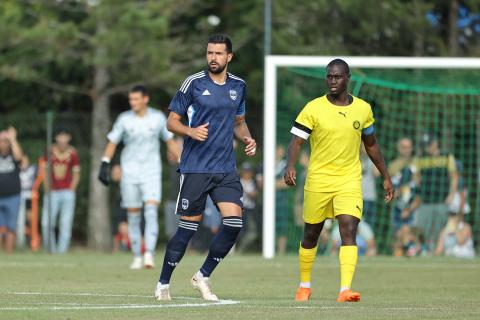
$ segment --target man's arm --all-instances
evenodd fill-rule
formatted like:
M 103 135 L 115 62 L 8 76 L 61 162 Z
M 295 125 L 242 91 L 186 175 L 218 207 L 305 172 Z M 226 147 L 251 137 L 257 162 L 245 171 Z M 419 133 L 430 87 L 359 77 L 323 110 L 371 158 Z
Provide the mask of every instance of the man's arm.
M 172 132 L 179 135 L 183 136 L 187 136 L 195 140 L 204 142 L 208 137 L 208 127 L 209 123 L 203 124 L 195 128 L 192 128 L 183 124 L 181 121 L 182 117 L 178 114 L 172 111 L 169 114 L 167 121 L 167 129 Z
M 167 147 L 167 151 L 174 157 L 175 161 L 179 162 L 181 155 L 181 150 L 176 141 L 174 140 L 176 139 L 171 138 L 166 141 Z
M 246 144 L 245 151 L 246 155 L 249 156 L 254 156 L 256 152 L 256 141 L 252 138 L 249 130 L 245 120 L 245 116 L 243 115 L 237 115 L 236 117 L 236 121 L 234 131 L 235 136 L 238 140 L 242 141 Z
M 23 152 L 17 140 L 17 132 L 15 128 L 11 127 L 10 127 L 6 130 L 7 134 L 7 137 L 10 143 L 13 157 L 17 162 L 21 161 L 21 160 L 23 156 Z
M 366 151 L 370 158 L 377 168 L 384 179 L 383 186 L 385 193 L 385 202 L 389 202 L 393 199 L 394 195 L 394 191 L 392 182 L 385 163 L 384 158 L 379 145 L 378 144 L 376 138 L 374 134 L 368 135 L 362 135 L 362 140 L 364 144 Z
M 103 154 L 102 161 L 104 161 L 104 160 L 109 163 L 113 157 L 115 153 L 117 146 L 118 145 L 114 143 L 110 141 L 109 141 L 106 146 Z
M 290 186 L 296 185 L 296 173 L 295 164 L 298 158 L 299 153 L 303 144 L 306 140 L 303 139 L 295 135 L 293 135 L 288 147 L 287 154 L 287 165 L 285 170 L 284 179 L 286 184 Z
M 74 191 L 76 191 L 80 181 L 80 167 L 76 167 L 73 169 L 72 180 L 72 181 L 70 189 Z

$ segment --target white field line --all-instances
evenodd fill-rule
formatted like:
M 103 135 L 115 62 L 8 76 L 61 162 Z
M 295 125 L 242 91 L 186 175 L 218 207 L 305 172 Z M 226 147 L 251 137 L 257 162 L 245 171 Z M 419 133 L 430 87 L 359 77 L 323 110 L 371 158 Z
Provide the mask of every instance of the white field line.
M 204 302 L 164 304 L 159 303 L 155 304 L 99 304 L 95 305 L 82 303 L 75 304 L 71 303 L 54 303 L 50 304 L 45 302 L 43 307 L 37 306 L 11 307 L 0 307 L 0 311 L 18 311 L 41 310 L 95 310 L 118 309 L 138 309 L 161 308 L 188 307 L 204 307 L 230 305 L 239 304 L 241 301 L 229 300 L 221 300 L 217 302 Z M 47 295 L 70 296 L 81 296 L 104 297 L 132 297 L 149 298 L 153 299 L 153 295 L 148 296 L 146 295 L 111 294 L 89 293 L 52 293 L 30 292 L 14 292 L 12 293 L 6 293 L 13 295 Z M 177 297 L 174 299 L 183 300 L 203 300 L 199 298 L 185 297 Z M 58 306 L 52 306 L 52 304 L 61 304 Z

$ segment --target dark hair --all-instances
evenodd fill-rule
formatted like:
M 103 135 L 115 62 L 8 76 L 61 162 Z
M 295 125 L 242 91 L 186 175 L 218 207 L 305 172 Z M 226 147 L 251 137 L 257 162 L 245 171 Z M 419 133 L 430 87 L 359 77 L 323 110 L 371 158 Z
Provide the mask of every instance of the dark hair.
M 72 136 L 71 132 L 70 131 L 70 130 L 63 126 L 58 126 L 60 127 L 55 128 L 54 133 L 54 137 L 55 137 L 61 134 L 66 134 Z
M 329 64 L 325 67 L 328 68 L 334 66 L 334 65 L 342 67 L 348 76 L 350 73 L 349 65 L 343 60 L 338 58 L 337 58 L 328 63 Z
M 208 43 L 219 44 L 225 44 L 228 53 L 232 53 L 233 51 L 231 39 L 226 35 L 224 34 L 213 34 L 215 35 L 211 35 L 208 40 Z
M 136 85 L 130 89 L 129 93 L 134 93 L 138 92 L 142 93 L 143 96 L 149 96 L 149 94 L 147 88 L 143 85 Z

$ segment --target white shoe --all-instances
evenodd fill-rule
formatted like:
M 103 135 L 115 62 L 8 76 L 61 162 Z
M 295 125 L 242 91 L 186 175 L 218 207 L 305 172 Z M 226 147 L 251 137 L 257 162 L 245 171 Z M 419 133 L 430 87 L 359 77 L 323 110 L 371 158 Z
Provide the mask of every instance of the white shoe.
M 197 274 L 199 273 L 195 273 L 195 274 L 191 279 L 191 283 L 194 289 L 199 290 L 204 300 L 213 301 L 219 301 L 218 297 L 213 293 L 211 287 L 210 282 L 208 277 L 204 277 Z
M 130 269 L 135 270 L 137 270 L 142 269 L 143 265 L 142 257 L 134 257 L 133 261 L 130 266 Z
M 149 269 L 155 268 L 154 267 L 154 259 L 152 253 L 148 252 L 145 252 L 143 259 L 143 264 L 144 268 Z
M 171 300 L 171 297 L 169 291 L 169 287 L 170 286 L 166 285 L 163 286 L 158 283 L 156 288 L 154 296 L 156 300 L 161 301 L 167 301 Z

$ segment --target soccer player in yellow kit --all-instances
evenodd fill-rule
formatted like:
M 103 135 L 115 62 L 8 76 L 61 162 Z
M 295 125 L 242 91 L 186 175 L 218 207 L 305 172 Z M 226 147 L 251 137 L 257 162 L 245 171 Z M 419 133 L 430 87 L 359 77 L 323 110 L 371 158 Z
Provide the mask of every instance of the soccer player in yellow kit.
M 304 235 L 299 250 L 300 272 L 300 285 L 295 297 L 296 301 L 306 301 L 310 299 L 311 292 L 310 285 L 312 267 L 316 255 L 318 239 L 326 219 L 336 218 L 338 220 L 342 244 L 339 251 L 341 282 L 340 292 L 337 299 L 338 302 L 354 302 L 360 300 L 360 294 L 351 290 L 351 284 L 357 262 L 358 252 L 356 244 L 356 230 L 362 216 L 361 164 L 359 154 L 361 140 L 370 158 L 382 175 L 386 202 L 390 202 L 394 195 L 392 183 L 386 167 L 382 153 L 374 134 L 372 107 L 366 102 L 348 93 L 348 83 L 350 78 L 349 65 L 341 59 L 335 59 L 328 64 L 326 70 L 326 82 L 329 89 L 329 93 L 308 103 L 299 114 L 291 131 L 293 135 L 288 148 L 287 165 L 284 176 L 286 184 L 292 186 L 296 184 L 295 163 L 302 145 L 306 140 L 310 140 L 311 154 L 305 186 L 303 215 L 304 223 Z

